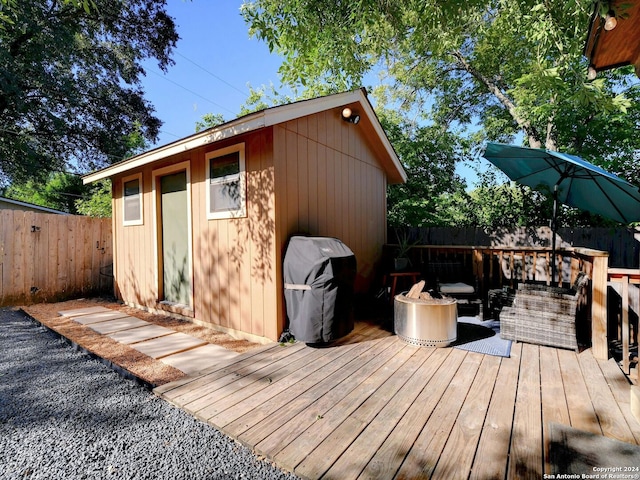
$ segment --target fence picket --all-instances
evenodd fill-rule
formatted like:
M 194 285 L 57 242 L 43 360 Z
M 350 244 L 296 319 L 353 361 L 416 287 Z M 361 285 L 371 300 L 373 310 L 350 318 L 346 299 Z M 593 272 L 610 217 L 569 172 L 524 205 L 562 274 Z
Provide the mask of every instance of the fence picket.
M 0 306 L 24 304 L 65 299 L 79 296 L 112 293 L 113 283 L 101 278 L 101 270 L 106 271 L 112 262 L 112 235 L 111 220 L 86 217 L 28 212 L 7 209 L 0 211 Z

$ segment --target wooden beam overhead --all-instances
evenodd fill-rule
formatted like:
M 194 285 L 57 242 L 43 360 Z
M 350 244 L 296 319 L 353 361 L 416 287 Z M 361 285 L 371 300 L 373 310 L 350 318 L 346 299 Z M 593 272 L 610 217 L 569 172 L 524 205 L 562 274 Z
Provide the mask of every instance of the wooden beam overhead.
M 591 19 L 589 31 L 584 51 L 590 65 L 597 72 L 629 65 L 634 65 L 638 76 L 640 76 L 640 0 L 615 0 L 608 2 L 597 2 Z M 601 15 L 602 7 L 606 3 L 608 10 L 615 15 L 615 27 L 611 29 L 605 28 L 606 18 Z

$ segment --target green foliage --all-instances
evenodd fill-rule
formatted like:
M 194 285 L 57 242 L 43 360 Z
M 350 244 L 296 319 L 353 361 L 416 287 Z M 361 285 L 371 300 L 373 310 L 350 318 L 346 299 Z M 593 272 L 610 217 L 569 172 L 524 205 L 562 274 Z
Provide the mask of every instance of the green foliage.
M 88 185 L 84 185 L 80 177 L 74 174 L 55 172 L 38 176 L 22 182 L 14 182 L 5 189 L 4 196 L 63 211 L 68 213 L 99 217 L 110 217 L 112 212 L 111 193 L 111 180 L 105 180 Z M 123 144 L 127 146 L 126 157 L 142 152 L 148 148 L 148 144 L 139 129 L 132 132 L 123 140 Z
M 82 171 L 104 166 L 122 158 L 130 151 L 129 134 L 139 130 L 145 139 L 155 140 L 161 123 L 153 114 L 153 108 L 143 97 L 141 79 L 145 73 L 141 62 L 156 58 L 159 68 L 165 70 L 172 62 L 169 56 L 178 38 L 173 20 L 165 13 L 165 0 L 102 0 L 1 0 L 4 17 L 0 33 L 0 181 L 24 180 L 38 173 L 70 169 L 69 165 L 77 163 Z
M 250 86 L 250 94 L 244 105 L 241 106 L 240 115 L 241 116 L 256 112 L 261 111 L 274 106 L 291 103 L 302 98 L 294 93 L 294 97 L 279 93 L 272 83 L 268 87 L 263 85 L 263 86 L 257 89 Z
M 421 127 L 405 120 L 396 111 L 384 110 L 379 112 L 381 122 L 407 173 L 407 183 L 390 186 L 388 192 L 388 221 L 391 226 L 452 226 L 465 220 L 456 205 L 459 200 L 461 206 L 465 204 L 465 182 L 455 173 L 455 164 L 464 156 L 465 146 L 456 135 L 450 134 L 435 126 Z
M 372 0 L 247 0 L 240 9 L 251 33 L 285 58 L 280 70 L 282 81 L 307 92 L 325 93 L 359 87 L 367 73 L 377 69 L 384 73 L 387 88 L 377 106 L 387 106 L 416 124 L 399 124 L 391 139 L 410 177 L 406 185 L 389 188 L 389 219 L 392 224 L 420 225 L 495 224 L 506 222 L 530 224 L 543 218 L 546 199 L 528 191 L 485 182 L 471 201 L 452 168 L 456 162 L 468 161 L 485 140 L 512 142 L 521 135 L 527 145 L 574 153 L 631 181 L 638 182 L 640 150 L 638 80 L 630 68 L 601 73 L 596 81 L 587 81 L 587 65 L 582 53 L 593 5 L 590 0 L 545 1 L 539 0 L 410 0 L 399 2 Z
M 83 185 L 81 178 L 77 175 L 59 172 L 50 174 L 44 180 L 32 179 L 20 184 L 13 184 L 6 188 L 3 196 L 14 199 L 70 213 L 98 217 L 111 217 L 111 183 L 108 179 L 91 185 Z
M 107 218 L 112 216 L 112 197 L 111 184 L 110 180 L 105 179 L 88 186 L 89 191 L 85 194 L 86 198 L 76 200 L 77 213 L 83 215 L 94 217 L 102 217 Z
M 78 213 L 76 208 L 75 203 L 81 197 L 84 192 L 84 187 L 79 176 L 71 174 L 58 172 L 50 174 L 45 179 L 31 179 L 22 184 L 14 184 L 8 187 L 5 192 L 6 197 L 74 214 Z
M 195 127 L 195 132 L 199 132 L 203 130 L 217 126 L 226 122 L 222 114 L 206 113 L 208 114 L 203 115 L 200 121 L 197 121 Z

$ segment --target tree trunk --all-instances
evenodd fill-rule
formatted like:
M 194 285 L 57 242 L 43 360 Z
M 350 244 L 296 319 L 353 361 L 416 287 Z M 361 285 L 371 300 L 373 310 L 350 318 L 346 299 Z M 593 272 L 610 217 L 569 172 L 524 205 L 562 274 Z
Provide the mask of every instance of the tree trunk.
M 453 54 L 461 68 L 462 68 L 484 85 L 498 100 L 507 110 L 520 129 L 522 129 L 526 136 L 530 147 L 533 148 L 542 148 L 542 141 L 540 135 L 530 121 L 518 114 L 516 106 L 512 101 L 500 88 L 498 85 L 472 67 L 459 50 L 453 53 Z

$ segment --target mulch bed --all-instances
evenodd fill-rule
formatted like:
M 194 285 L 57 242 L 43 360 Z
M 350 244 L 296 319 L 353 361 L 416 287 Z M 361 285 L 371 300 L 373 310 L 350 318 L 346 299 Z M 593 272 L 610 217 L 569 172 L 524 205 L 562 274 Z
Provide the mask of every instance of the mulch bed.
M 119 311 L 154 324 L 182 332 L 240 353 L 256 348 L 258 344 L 232 337 L 227 334 L 186 321 L 163 315 L 150 313 L 118 303 L 110 299 L 93 298 L 74 300 L 56 303 L 38 304 L 19 307 L 26 313 L 47 327 L 88 351 L 126 370 L 144 382 L 156 386 L 180 379 L 185 375 L 182 371 L 144 354 L 124 344 L 119 343 L 107 336 L 97 333 L 86 326 L 60 316 L 59 311 L 99 306 Z

